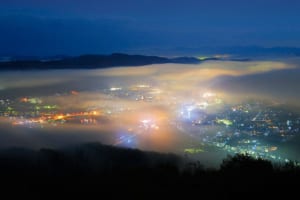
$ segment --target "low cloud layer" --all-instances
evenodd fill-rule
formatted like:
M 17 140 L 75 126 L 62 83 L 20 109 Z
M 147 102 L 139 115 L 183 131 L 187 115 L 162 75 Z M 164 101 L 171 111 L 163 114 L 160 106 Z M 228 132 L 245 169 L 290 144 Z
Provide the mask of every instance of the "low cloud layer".
M 216 93 L 229 103 L 241 101 L 245 98 L 256 97 L 276 100 L 295 105 L 299 99 L 300 71 L 296 60 L 284 60 L 280 61 L 251 61 L 247 62 L 211 61 L 196 65 L 169 64 L 134 67 L 125 67 L 96 70 L 81 70 L 75 71 L 69 70 L 17 72 L 5 72 L 0 74 L 0 100 L 10 99 L 16 103 L 22 98 L 39 98 L 46 105 L 57 105 L 56 114 L 65 113 L 82 112 L 99 111 L 98 121 L 96 125 L 65 124 L 61 125 L 44 125 L 43 128 L 37 127 L 28 128 L 10 125 L 15 118 L 1 117 L 0 147 L 4 148 L 15 146 L 20 146 L 37 148 L 46 147 L 61 147 L 69 145 L 94 141 L 114 145 L 124 138 L 133 144 L 132 147 L 148 150 L 173 152 L 182 151 L 186 145 L 195 142 L 187 133 L 182 133 L 173 123 L 180 105 L 189 103 L 202 98 L 205 92 L 212 92 Z M 153 99 L 147 100 L 147 95 L 153 96 Z

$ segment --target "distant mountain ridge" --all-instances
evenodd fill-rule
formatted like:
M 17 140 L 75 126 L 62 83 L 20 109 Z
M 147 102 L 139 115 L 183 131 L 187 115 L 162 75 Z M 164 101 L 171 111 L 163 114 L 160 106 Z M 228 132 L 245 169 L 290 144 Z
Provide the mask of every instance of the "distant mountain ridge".
M 119 53 L 115 53 L 110 55 L 99 55 L 91 54 L 83 55 L 75 57 L 66 57 L 61 59 L 47 60 L 16 60 L 10 61 L 0 62 L 0 70 L 32 70 L 39 69 L 37 70 L 52 69 L 93 69 L 114 67 L 123 66 L 140 66 L 154 64 L 176 63 L 185 64 L 196 64 L 202 62 L 200 60 L 194 57 L 182 57 L 170 58 L 155 56 L 133 55 L 123 54 Z M 216 58 L 208 58 L 205 60 L 214 59 Z

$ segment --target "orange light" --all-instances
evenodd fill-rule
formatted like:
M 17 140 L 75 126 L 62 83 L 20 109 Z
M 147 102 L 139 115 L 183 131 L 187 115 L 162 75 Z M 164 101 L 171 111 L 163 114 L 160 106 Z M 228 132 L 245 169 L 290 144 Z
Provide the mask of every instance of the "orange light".
M 80 93 L 74 90 L 72 90 L 71 93 L 73 95 L 78 95 Z
M 64 118 L 64 116 L 63 115 L 59 115 L 54 118 L 59 120 Z
M 28 98 L 25 97 L 20 99 L 21 102 L 26 102 L 24 103 L 28 102 Z

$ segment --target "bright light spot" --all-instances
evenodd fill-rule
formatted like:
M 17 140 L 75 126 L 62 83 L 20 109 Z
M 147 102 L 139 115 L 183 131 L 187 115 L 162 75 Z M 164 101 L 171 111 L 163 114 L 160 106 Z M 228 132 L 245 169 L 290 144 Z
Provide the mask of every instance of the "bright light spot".
M 123 89 L 119 87 L 113 87 L 109 89 L 111 90 L 109 91 L 118 91 Z
M 193 154 L 199 153 L 205 151 L 203 149 L 197 148 L 187 148 L 183 150 L 185 151 L 183 152 Z
M 54 118 L 58 120 L 65 118 L 64 117 L 64 115 L 59 115 Z
M 143 124 L 147 124 L 151 121 L 146 119 L 145 120 L 141 120 L 141 121 Z
M 197 58 L 202 61 L 208 59 L 210 57 L 204 56 L 201 56 L 197 57 Z
M 141 84 L 139 85 L 137 85 L 137 87 L 142 88 L 149 88 L 151 86 L 147 85 Z
M 233 122 L 227 119 L 217 119 L 217 121 L 216 119 L 217 123 L 222 123 L 227 126 L 229 126 L 233 124 Z

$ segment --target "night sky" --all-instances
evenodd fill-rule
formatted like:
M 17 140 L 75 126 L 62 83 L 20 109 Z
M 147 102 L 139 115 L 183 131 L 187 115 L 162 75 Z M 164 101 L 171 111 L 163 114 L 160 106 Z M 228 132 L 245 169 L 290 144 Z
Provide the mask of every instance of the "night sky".
M 115 52 L 150 54 L 171 54 L 179 49 L 182 53 L 189 48 L 203 49 L 212 47 L 249 46 L 255 45 L 265 47 L 285 46 L 290 47 L 300 47 L 300 13 L 300 0 L 211 0 L 181 0 L 91 0 L 0 0 L 0 56 L 13 55 L 39 56 L 64 54 L 73 55 L 88 53 L 100 53 L 105 54 Z

